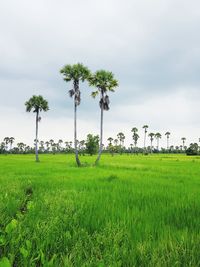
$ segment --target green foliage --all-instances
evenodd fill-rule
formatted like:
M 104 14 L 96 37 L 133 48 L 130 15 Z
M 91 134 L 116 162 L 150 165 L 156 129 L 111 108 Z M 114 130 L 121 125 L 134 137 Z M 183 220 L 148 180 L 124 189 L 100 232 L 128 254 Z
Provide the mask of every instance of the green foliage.
M 197 143 L 191 143 L 189 147 L 186 151 L 186 154 L 189 155 L 198 155 L 199 153 L 199 147 Z
M 39 96 L 33 95 L 29 100 L 25 102 L 26 110 L 28 112 L 30 112 L 32 109 L 34 113 L 35 112 L 48 111 L 49 109 L 48 103 L 47 100 L 45 100 L 40 94 Z
M 11 234 L 13 230 L 17 227 L 17 223 L 18 223 L 16 219 L 12 219 L 10 223 L 6 226 L 5 231 L 7 234 Z
M 80 63 L 76 63 L 78 64 L 71 65 L 69 64 L 64 66 L 60 71 L 60 72 L 63 76 L 64 81 L 68 82 L 71 81 L 80 81 L 84 82 L 89 76 L 90 75 L 90 71 L 87 67 Z
M 85 143 L 87 153 L 90 155 L 93 155 L 97 153 L 99 148 L 99 136 L 97 135 L 88 134 L 87 137 L 87 139 Z
M 4 258 L 0 259 L 0 267 L 11 267 L 11 264 L 8 258 L 6 257 L 2 257 Z
M 92 86 L 96 87 L 99 91 L 103 91 L 105 93 L 108 91 L 113 91 L 114 93 L 114 88 L 118 86 L 118 82 L 114 77 L 113 73 L 108 71 L 103 70 L 99 70 L 94 74 L 89 76 L 89 82 L 90 86 Z M 98 93 L 98 91 L 96 91 L 92 93 L 92 96 L 95 97 Z
M 97 88 L 97 90 L 91 93 L 91 95 L 94 99 L 100 92 L 100 99 L 99 104 L 101 109 L 104 110 L 109 110 L 109 106 L 110 102 L 108 94 L 109 91 L 114 92 L 115 87 L 119 86 L 118 85 L 118 82 L 114 77 L 113 73 L 108 71 L 102 70 L 100 70 L 98 71 L 92 75 L 90 75 L 88 79 L 89 83 L 89 85 Z

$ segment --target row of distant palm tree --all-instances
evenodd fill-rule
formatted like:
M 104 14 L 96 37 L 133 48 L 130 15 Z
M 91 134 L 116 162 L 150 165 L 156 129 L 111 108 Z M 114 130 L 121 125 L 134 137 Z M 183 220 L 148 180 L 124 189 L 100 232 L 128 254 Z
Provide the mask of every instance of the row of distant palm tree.
M 187 147 L 183 145 L 177 146 L 171 146 L 167 149 L 162 148 L 158 150 L 158 146 L 155 148 L 151 146 L 147 146 L 144 150 L 144 148 L 137 147 L 137 144 L 131 144 L 126 148 L 124 144 L 125 135 L 121 133 L 116 135 L 120 137 L 115 139 L 109 136 L 107 145 L 102 144 L 103 149 L 104 153 L 109 151 L 111 154 L 116 153 L 152 153 L 150 152 L 159 153 L 157 152 L 166 153 L 181 153 L 186 151 Z M 39 153 L 73 153 L 74 151 L 73 145 L 72 141 L 64 141 L 60 138 L 57 142 L 52 139 L 46 141 L 38 141 L 38 149 Z M 34 146 L 30 146 L 22 142 L 19 142 L 14 145 L 13 139 L 15 139 L 14 137 L 10 138 L 9 137 L 5 137 L 3 142 L 0 143 L 0 154 L 4 154 L 11 153 L 15 154 L 22 153 L 34 153 L 36 140 L 34 140 Z M 77 140 L 77 148 L 80 154 L 84 154 L 87 153 L 86 144 L 86 140 Z M 7 141 L 10 139 L 10 142 Z
M 153 145 L 153 141 L 156 140 L 156 149 L 158 150 L 160 149 L 159 144 L 159 142 L 162 136 L 161 133 L 157 132 L 156 133 L 150 132 L 147 136 L 149 126 L 148 125 L 144 125 L 142 128 L 144 129 L 144 144 L 143 148 L 144 152 L 147 148 L 146 145 L 147 137 L 151 138 L 150 139 L 150 150 L 152 153 Z M 121 132 L 117 134 L 117 139 L 110 137 L 107 139 L 109 143 L 110 148 L 111 146 L 113 141 L 114 141 L 114 145 L 117 146 L 119 140 L 119 146 L 123 148 L 124 144 L 125 137 L 124 133 Z M 135 148 L 136 149 L 138 141 L 140 137 L 138 133 L 138 129 L 137 127 L 133 127 L 131 130 L 132 134 L 132 137 L 134 145 L 132 144 L 130 144 L 130 148 L 134 146 Z M 170 134 L 171 134 L 168 130 L 164 135 L 166 136 L 167 144 L 167 150 L 171 149 L 170 148 L 169 143 Z M 182 144 L 181 147 L 186 148 L 185 145 L 186 138 L 184 137 L 181 138 L 183 145 Z

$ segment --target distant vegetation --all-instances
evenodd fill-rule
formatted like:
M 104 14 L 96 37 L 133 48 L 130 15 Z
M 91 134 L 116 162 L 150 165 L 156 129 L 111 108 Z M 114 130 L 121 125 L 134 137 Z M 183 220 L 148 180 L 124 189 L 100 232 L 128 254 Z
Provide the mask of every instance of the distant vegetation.
M 133 127 L 131 131 L 132 135 L 133 142 L 128 146 L 124 146 L 125 137 L 124 133 L 120 132 L 115 137 L 111 137 L 107 138 L 107 144 L 102 144 L 102 149 L 101 153 L 110 153 L 111 155 L 127 153 L 125 154 L 138 154 L 140 153 L 145 155 L 155 153 L 175 153 L 173 154 L 181 153 L 189 155 L 200 155 L 200 146 L 196 143 L 192 143 L 187 147 L 185 144 L 187 138 L 181 138 L 180 141 L 181 145 L 169 145 L 169 137 L 167 137 L 167 145 L 165 148 L 159 146 L 159 142 L 162 137 L 160 133 L 153 134 L 151 131 L 148 135 L 148 141 L 150 145 L 146 147 L 147 137 L 147 128 L 145 128 L 144 139 L 144 147 L 138 147 L 138 141 L 140 137 L 137 128 Z M 70 153 L 74 153 L 74 147 L 72 141 L 65 141 L 61 139 L 56 141 L 52 139 L 45 141 L 37 139 L 37 151 L 41 154 Z M 36 138 L 32 147 L 22 142 L 18 142 L 15 144 L 15 137 L 5 137 L 3 141 L 0 144 L 0 154 L 26 154 L 35 153 L 36 143 Z M 97 135 L 88 134 L 86 140 L 77 140 L 76 148 L 78 153 L 82 155 L 88 154 L 93 155 L 97 154 L 99 150 L 99 136 Z

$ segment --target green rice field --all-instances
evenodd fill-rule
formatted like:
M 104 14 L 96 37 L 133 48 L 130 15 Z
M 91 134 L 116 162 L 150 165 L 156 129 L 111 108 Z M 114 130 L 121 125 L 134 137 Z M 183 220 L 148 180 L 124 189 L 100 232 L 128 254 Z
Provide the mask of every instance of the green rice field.
M 101 267 L 114 266 L 190 266 L 195 267 L 200 265 L 200 157 L 180 155 L 117 155 L 113 156 L 103 155 L 100 164 L 96 168 L 92 164 L 96 158 L 92 156 L 81 156 L 84 167 L 78 168 L 75 164 L 74 155 L 61 155 L 40 155 L 40 163 L 36 163 L 33 155 L 0 155 L 0 267 L 15 266 L 19 267 L 30 266 L 97 266 Z

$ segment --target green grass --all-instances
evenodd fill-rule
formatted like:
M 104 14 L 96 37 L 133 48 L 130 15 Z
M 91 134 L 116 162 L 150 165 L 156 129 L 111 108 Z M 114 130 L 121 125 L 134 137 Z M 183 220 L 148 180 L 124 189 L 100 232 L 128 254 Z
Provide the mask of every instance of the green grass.
M 76 168 L 73 155 L 40 155 L 41 163 L 34 163 L 34 155 L 0 155 L 0 259 L 0 266 L 6 266 L 6 256 L 13 266 L 146 266 L 200 266 L 200 157 L 189 157 L 181 155 L 117 156 L 103 155 L 100 165 L 96 168 L 89 164 L 85 167 Z M 92 163 L 95 157 L 83 156 L 81 160 L 87 163 Z

